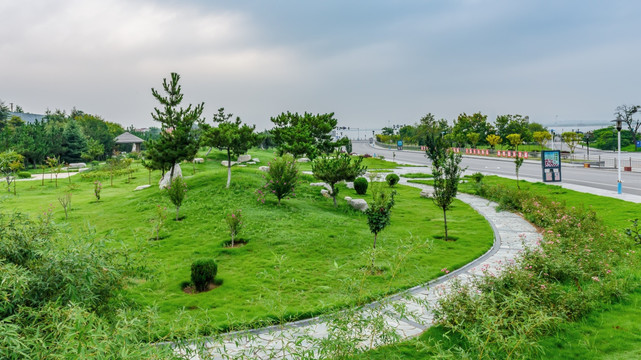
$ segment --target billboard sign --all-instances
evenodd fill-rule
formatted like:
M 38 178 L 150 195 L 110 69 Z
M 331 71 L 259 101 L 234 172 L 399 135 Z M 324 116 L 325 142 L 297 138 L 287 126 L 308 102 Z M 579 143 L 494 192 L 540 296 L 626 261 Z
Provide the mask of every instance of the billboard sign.
M 541 155 L 542 161 L 542 176 L 544 182 L 562 182 L 561 171 L 561 156 L 559 150 L 554 150 L 552 151 L 543 151 Z
M 398 140 L 397 143 L 397 149 L 399 150 L 403 150 L 403 142 L 402 140 Z

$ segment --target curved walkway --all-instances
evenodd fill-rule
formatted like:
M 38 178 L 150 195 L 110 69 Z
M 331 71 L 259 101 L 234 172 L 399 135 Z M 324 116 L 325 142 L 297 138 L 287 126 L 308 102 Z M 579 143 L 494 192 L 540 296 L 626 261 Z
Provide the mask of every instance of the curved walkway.
M 494 230 L 495 240 L 491 249 L 481 257 L 459 269 L 426 284 L 407 290 L 402 293 L 363 307 L 361 319 L 369 317 L 367 310 L 377 307 L 384 307 L 383 317 L 387 325 L 393 328 L 401 340 L 417 336 L 427 329 L 433 323 L 433 314 L 431 310 L 455 278 L 464 283 L 475 277 L 482 276 L 487 273 L 500 271 L 501 265 L 514 259 L 527 246 L 535 246 L 541 237 L 532 225 L 516 214 L 496 210 L 496 203 L 469 194 L 459 194 L 457 198 L 466 203 L 486 218 Z M 318 357 L 322 350 L 316 349 L 329 334 L 333 324 L 325 317 L 314 318 L 261 329 L 225 334 L 215 339 L 205 339 L 181 346 L 174 344 L 177 352 L 191 359 L 291 359 L 305 357 Z M 367 326 L 358 333 L 361 348 L 367 349 L 380 343 L 375 335 L 370 336 L 371 327 Z M 431 189 L 431 186 L 407 183 L 407 179 L 402 178 L 401 183 L 422 189 Z M 407 316 L 408 312 L 414 316 Z

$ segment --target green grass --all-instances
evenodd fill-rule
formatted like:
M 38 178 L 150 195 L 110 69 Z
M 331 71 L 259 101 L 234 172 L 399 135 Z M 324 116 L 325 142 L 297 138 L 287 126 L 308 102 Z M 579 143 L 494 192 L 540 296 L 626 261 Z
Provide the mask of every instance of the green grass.
M 92 182 L 75 175 L 71 180 L 78 188 L 73 192 L 71 213 L 67 222 L 57 199 L 68 187 L 68 179 L 58 179 L 58 190 L 48 179 L 42 187 L 40 181 L 18 182 L 17 196 L 0 194 L 2 208 L 37 215 L 49 208 L 53 209 L 53 220 L 78 232 L 94 230 L 100 235 L 113 239 L 110 245 L 143 249 L 147 276 L 134 279 L 123 294 L 138 306 L 156 306 L 162 321 L 151 325 L 159 336 L 180 333 L 181 328 L 199 328 L 202 334 L 242 326 L 258 326 L 267 321 L 303 318 L 378 297 L 423 283 L 440 275 L 441 268 L 456 269 L 484 253 L 493 243 L 492 229 L 483 217 L 471 211 L 467 205 L 457 201 L 448 215 L 450 234 L 459 238 L 456 242 L 430 241 L 443 234 L 442 214 L 429 199 L 420 198 L 418 189 L 397 185 L 397 204 L 393 210 L 391 224 L 378 237 L 376 265 L 384 271 L 377 275 L 368 275 L 366 271 L 373 239 L 364 214 L 350 209 L 342 198 L 346 196 L 369 199 L 369 194 L 362 197 L 341 185 L 338 208 L 334 208 L 331 200 L 320 195 L 319 188 L 307 185 L 317 180 L 305 175 L 293 199 L 283 199 L 283 205 L 278 208 L 275 198 L 268 198 L 265 204 L 258 202 L 254 191 L 264 183 L 259 167 L 267 164 L 273 154 L 269 151 L 252 151 L 253 156 L 262 159 L 260 164 L 232 168 L 231 189 L 225 189 L 227 170 L 219 164 L 225 155 L 214 150 L 205 164 L 197 164 L 195 176 L 189 163 L 182 167 L 189 190 L 180 212 L 183 221 L 173 221 L 175 210 L 157 186 L 160 173 L 153 173 L 151 188 L 134 193 L 134 187 L 148 183 L 148 172 L 136 163 L 132 183 L 126 183 L 126 177 L 115 178 L 113 187 L 104 178 L 101 201 L 95 201 Z M 199 258 L 215 258 L 219 266 L 217 278 L 223 281 L 223 285 L 207 293 L 187 294 L 181 290 L 181 283 L 190 279 L 190 263 Z M 231 209 L 242 209 L 245 227 L 238 237 L 248 242 L 244 247 L 226 248 L 222 244 L 229 239 L 224 218 Z M 153 240 L 152 231 L 157 205 L 167 207 L 168 217 L 159 241 Z M 394 167 L 393 163 L 367 159 L 372 166 Z
M 545 359 L 641 359 L 641 291 L 637 290 L 619 303 L 611 305 L 603 305 L 600 311 L 594 311 L 584 318 L 576 322 L 563 324 L 560 331 L 555 335 L 542 338 L 539 344 L 543 347 Z M 630 226 L 629 220 L 639 217 L 641 213 L 641 204 L 564 189 L 559 186 L 521 181 L 520 185 L 522 190 L 552 197 L 563 202 L 568 206 L 580 207 L 595 211 L 612 230 L 621 230 Z M 457 339 L 446 333 L 442 327 L 436 326 L 429 329 L 418 338 L 397 344 L 380 348 L 355 357 L 355 359 L 383 359 L 387 360 L 398 359 L 431 359 L 434 354 L 434 345 L 436 341 L 446 348 L 458 344 Z M 515 180 L 507 179 L 496 176 L 487 176 L 482 180 L 489 185 L 502 184 L 508 186 L 516 186 Z M 459 189 L 464 192 L 472 192 L 472 183 L 463 183 Z M 410 180 L 417 183 L 428 183 L 424 180 Z

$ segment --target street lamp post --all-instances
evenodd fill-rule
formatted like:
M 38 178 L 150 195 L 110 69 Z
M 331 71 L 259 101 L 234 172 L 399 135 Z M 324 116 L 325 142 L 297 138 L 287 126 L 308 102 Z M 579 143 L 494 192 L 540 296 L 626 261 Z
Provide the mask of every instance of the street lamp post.
M 611 121 L 616 123 L 616 127 L 618 135 L 618 157 L 617 163 L 618 177 L 617 188 L 618 194 L 622 194 L 622 190 L 621 169 L 621 140 L 622 120 L 620 118 Z

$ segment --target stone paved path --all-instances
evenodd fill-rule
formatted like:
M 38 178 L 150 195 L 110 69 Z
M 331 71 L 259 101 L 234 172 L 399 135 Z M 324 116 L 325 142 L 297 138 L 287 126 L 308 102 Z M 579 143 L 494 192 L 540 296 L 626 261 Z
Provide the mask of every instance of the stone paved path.
M 495 232 L 495 241 L 493 247 L 485 254 L 471 263 L 459 269 L 426 284 L 408 290 L 401 295 L 393 296 L 383 303 L 374 303 L 362 310 L 378 306 L 385 306 L 384 317 L 387 324 L 393 326 L 402 340 L 417 336 L 427 329 L 432 324 L 433 315 L 430 309 L 456 278 L 465 283 L 474 277 L 485 275 L 483 269 L 496 273 L 503 264 L 514 259 L 525 246 L 535 246 L 541 237 L 533 226 L 516 214 L 496 211 L 496 203 L 472 195 L 460 194 L 456 198 L 468 204 L 487 219 Z M 224 334 L 222 338 L 215 340 L 202 340 L 189 346 L 190 349 L 206 349 L 204 355 L 189 355 L 189 359 L 289 359 L 300 358 L 303 351 L 308 351 L 313 354 L 319 354 L 315 348 L 321 340 L 327 337 L 329 324 L 325 318 L 313 318 L 283 325 L 244 332 Z M 401 316 L 395 309 L 397 304 L 404 306 L 406 310 L 410 310 L 417 318 L 410 320 L 405 316 Z M 423 185 L 407 183 L 407 179 L 401 177 L 401 183 L 422 189 L 432 187 Z M 364 348 L 372 347 L 371 339 L 364 334 L 362 344 Z

